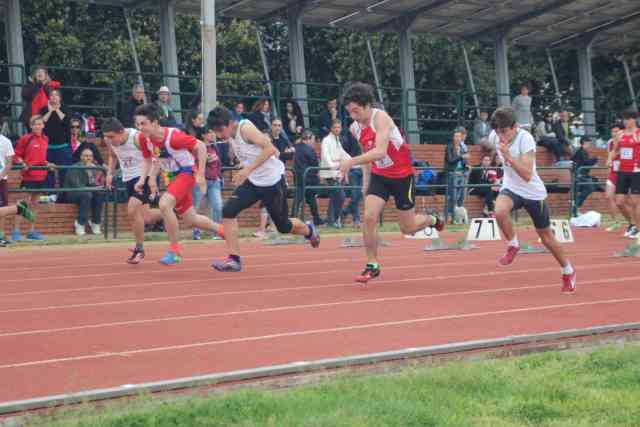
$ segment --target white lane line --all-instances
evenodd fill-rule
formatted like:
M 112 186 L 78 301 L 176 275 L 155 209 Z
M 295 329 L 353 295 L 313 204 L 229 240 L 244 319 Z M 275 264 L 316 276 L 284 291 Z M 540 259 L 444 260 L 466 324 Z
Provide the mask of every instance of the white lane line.
M 192 320 L 220 317 L 226 317 L 239 315 L 256 314 L 285 311 L 321 308 L 349 305 L 390 302 L 434 298 L 500 293 L 515 292 L 538 289 L 557 288 L 558 284 L 535 285 L 492 289 L 480 289 L 476 290 L 414 295 L 394 297 L 390 297 L 311 304 L 271 307 L 258 309 L 213 313 L 167 317 L 96 324 L 83 325 L 68 327 L 0 333 L 0 338 L 54 333 L 103 328 L 146 324 L 175 321 Z M 579 286 L 606 284 L 622 282 L 633 282 L 637 281 L 637 276 L 621 278 L 581 281 Z
M 58 363 L 117 357 L 123 357 L 142 354 L 198 348 L 229 344 L 255 342 L 283 338 L 332 333 L 415 324 L 437 321 L 484 317 L 519 313 L 534 312 L 581 307 L 636 302 L 640 301 L 640 297 L 636 298 L 616 299 L 583 302 L 570 304 L 560 304 L 482 312 L 460 314 L 375 323 L 320 329 L 285 332 L 267 335 L 218 340 L 179 345 L 146 348 L 128 351 L 96 354 L 64 357 L 52 359 L 0 365 L 0 369 L 20 368 Z
M 358 287 L 353 282 L 347 283 L 313 286 L 287 287 L 283 288 L 252 290 L 214 292 L 160 297 L 133 299 L 128 299 L 91 303 L 46 306 L 27 308 L 20 308 L 0 310 L 0 314 L 33 312 L 95 307 L 117 305 L 146 303 L 199 298 L 203 298 L 236 295 L 261 294 L 271 293 L 346 287 Z M 557 271 L 558 267 L 553 267 L 515 270 L 508 270 L 492 271 L 480 273 L 472 273 L 453 275 L 448 275 L 389 280 L 389 281 L 382 280 L 373 285 L 389 283 L 402 283 L 435 280 L 441 280 L 462 279 L 499 276 L 518 274 L 536 273 L 550 271 Z M 594 264 L 579 267 L 580 271 L 600 268 L 604 266 L 609 266 L 614 264 Z M 415 267 L 425 268 L 424 265 L 420 264 Z

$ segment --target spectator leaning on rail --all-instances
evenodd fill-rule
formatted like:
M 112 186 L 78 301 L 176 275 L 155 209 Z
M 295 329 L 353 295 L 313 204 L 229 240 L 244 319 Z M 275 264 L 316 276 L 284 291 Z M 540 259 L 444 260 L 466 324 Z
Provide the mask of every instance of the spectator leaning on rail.
M 340 139 L 342 131 L 341 120 L 335 119 L 331 126 L 331 132 L 322 140 L 320 168 L 330 168 L 330 170 L 320 170 L 320 177 L 325 180 L 326 184 L 333 187 L 329 192 L 329 204 L 327 212 L 327 225 L 339 228 L 341 225 L 342 206 L 344 202 L 345 196 L 344 190 L 341 188 L 342 182 L 346 177 L 342 177 L 338 169 L 340 161 L 352 159 L 342 146 Z
M 47 71 L 44 67 L 37 67 L 29 78 L 29 83 L 22 89 L 23 109 L 21 116 L 21 121 L 26 128 L 30 128 L 30 118 L 34 115 L 39 114 L 40 110 L 47 106 L 51 90 L 59 89 L 61 85 L 60 82 L 51 79 Z
M 100 226 L 102 213 L 104 202 L 104 193 L 101 191 L 68 192 L 67 199 L 70 203 L 78 204 L 78 209 L 77 218 L 75 222 L 75 233 L 79 236 L 84 235 L 87 221 L 88 212 L 91 208 L 92 219 L 88 222 L 93 234 L 98 235 L 101 233 Z M 64 186 L 71 189 L 97 187 L 100 180 L 99 176 L 103 173 L 95 169 L 96 165 L 94 161 L 92 149 L 86 148 L 80 152 L 80 162 L 74 164 L 74 168 L 70 169 L 65 177 Z
M 446 147 L 445 156 L 445 167 L 447 174 L 448 195 L 446 207 L 448 213 L 453 220 L 456 206 L 461 206 L 464 199 L 464 191 L 466 163 L 470 155 L 464 149 L 462 145 L 463 137 L 463 133 L 458 129 L 455 130 L 451 143 Z
M 35 166 L 46 166 L 53 168 L 53 164 L 48 163 L 47 159 L 48 137 L 43 133 L 44 123 L 42 116 L 37 115 L 30 118 L 30 124 L 31 132 L 25 135 L 18 140 L 15 149 L 14 163 L 24 165 L 21 173 L 22 177 L 21 188 L 33 190 L 45 188 L 48 171 L 45 169 L 30 169 Z M 11 237 L 11 241 L 21 241 L 20 227 L 21 223 L 21 219 L 18 215 L 15 220 L 14 225 L 14 230 Z M 43 236 L 35 230 L 35 224 L 32 223 L 30 232 L 26 235 L 28 240 L 44 240 Z M 30 192 L 28 202 L 29 207 L 33 210 L 36 208 L 39 195 L 37 192 Z
M 70 122 L 71 116 L 68 110 L 62 106 L 62 96 L 59 90 L 55 90 L 50 93 L 48 105 L 41 109 L 40 113 L 45 123 L 44 132 L 48 139 L 47 161 L 58 166 L 67 166 L 72 164 L 72 153 L 70 143 Z M 52 188 L 56 187 L 55 172 L 50 172 L 47 178 L 47 187 Z M 58 169 L 59 183 L 62 184 L 66 173 L 66 169 Z
M 119 119 L 125 128 L 135 128 L 135 119 L 134 114 L 137 107 L 144 104 L 145 100 L 145 90 L 143 85 L 139 84 L 134 84 L 132 88 L 132 95 L 121 104 Z

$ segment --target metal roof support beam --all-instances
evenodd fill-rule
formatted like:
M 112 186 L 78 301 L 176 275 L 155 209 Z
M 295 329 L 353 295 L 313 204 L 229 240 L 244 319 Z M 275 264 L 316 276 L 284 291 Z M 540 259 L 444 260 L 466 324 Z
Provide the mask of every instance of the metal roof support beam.
M 495 38 L 495 57 L 496 79 L 496 84 L 497 102 L 499 107 L 510 106 L 511 104 L 510 80 L 508 60 L 508 43 L 505 33 L 498 33 Z
M 202 81 L 201 85 L 202 89 L 202 105 L 201 109 L 205 119 L 210 111 L 217 106 L 217 68 L 216 57 L 217 53 L 216 48 L 216 27 L 215 0 L 201 0 L 201 20 L 202 26 L 201 30 L 202 38 Z
M 304 118 L 304 124 L 305 128 L 309 128 L 309 115 L 305 59 L 304 54 L 304 43 L 302 17 L 304 9 L 301 5 L 290 5 L 287 10 L 287 15 L 289 35 L 289 58 L 290 72 L 292 84 L 292 93 L 293 97 L 300 105 Z
M 465 36 L 465 39 L 472 40 L 489 32 L 499 31 L 505 33 L 515 26 L 525 22 L 529 20 L 534 19 L 547 13 L 574 2 L 578 0 L 559 0 L 542 7 L 537 8 L 531 11 L 517 16 L 503 23 L 499 24 L 499 27 L 492 25 L 485 27 L 469 35 Z
M 6 0 L 6 6 L 5 23 L 8 64 L 21 65 L 25 73 L 29 72 L 25 68 L 24 50 L 23 46 L 21 14 L 20 0 Z M 20 85 L 25 81 L 26 77 L 22 75 L 23 71 L 15 67 L 9 67 L 9 75 L 10 83 Z M 11 101 L 16 103 L 21 102 L 21 86 L 11 86 Z M 13 117 L 18 120 L 22 112 L 21 106 L 13 106 L 12 111 Z M 14 129 L 17 132 L 22 129 Z
M 616 26 L 620 26 L 638 19 L 640 19 L 640 9 L 621 18 L 612 20 L 592 28 L 584 32 L 570 35 L 551 43 L 549 46 L 553 48 L 564 45 L 571 42 L 577 42 L 581 45 L 586 44 L 590 44 L 594 37 L 600 33 Z
M 624 68 L 625 74 L 630 95 L 632 102 L 633 108 L 638 112 L 638 104 L 636 98 L 636 94 L 631 76 L 627 60 L 623 55 L 620 59 Z
M 480 106 L 478 96 L 475 85 L 474 78 L 468 55 L 464 41 L 461 44 L 463 56 L 467 73 L 469 84 L 470 89 L 471 89 L 477 116 L 480 117 Z
M 577 50 L 578 62 L 582 111 L 584 118 L 584 123 L 586 135 L 591 136 L 596 136 L 596 130 L 594 88 L 591 57 L 592 57 L 592 44 L 590 40 Z
M 554 86 L 554 88 L 557 100 L 560 101 L 561 99 L 561 95 L 554 62 L 551 53 L 550 49 L 546 49 L 546 52 L 548 61 L 550 68 L 551 73 Z
M 381 84 L 378 73 L 375 58 L 372 47 L 370 35 L 365 35 L 367 48 L 374 78 L 378 94 L 379 101 L 384 105 L 384 99 Z
M 403 26 L 407 19 L 410 19 L 412 23 L 419 15 L 438 8 L 450 3 L 454 2 L 456 0 L 435 0 L 434 2 L 428 5 L 415 9 L 406 12 L 398 16 L 391 19 L 380 24 L 375 26 L 375 32 L 383 31 L 388 30 L 399 25 Z
M 410 27 L 413 20 L 406 20 L 403 24 L 399 36 L 399 48 L 400 70 L 401 85 L 405 98 L 407 107 L 405 111 L 407 114 L 405 131 L 411 144 L 420 144 L 420 136 L 418 132 L 417 111 L 416 99 L 414 62 L 411 38 Z
M 179 72 L 178 68 L 177 47 L 175 31 L 175 0 L 162 0 L 159 2 L 160 14 L 160 38 L 163 72 L 164 74 L 177 76 Z M 174 111 L 177 119 L 181 122 L 181 102 L 179 94 L 180 90 L 179 78 L 175 77 L 166 77 L 165 81 L 171 92 L 171 105 Z

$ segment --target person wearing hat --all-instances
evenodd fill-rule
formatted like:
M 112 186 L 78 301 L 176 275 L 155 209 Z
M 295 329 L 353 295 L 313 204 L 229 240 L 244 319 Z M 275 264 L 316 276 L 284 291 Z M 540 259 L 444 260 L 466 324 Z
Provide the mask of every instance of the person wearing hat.
M 175 127 L 178 123 L 170 104 L 171 94 L 170 89 L 166 86 L 161 86 L 157 93 L 158 97 L 156 104 L 160 107 L 161 113 L 160 125 L 162 126 Z

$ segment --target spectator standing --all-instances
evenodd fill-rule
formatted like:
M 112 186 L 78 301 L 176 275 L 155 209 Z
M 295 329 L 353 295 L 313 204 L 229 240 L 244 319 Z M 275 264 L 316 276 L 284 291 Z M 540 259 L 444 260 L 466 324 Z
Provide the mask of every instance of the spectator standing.
M 597 157 L 592 157 L 590 151 L 594 145 L 590 137 L 582 137 L 580 143 L 580 148 L 575 153 L 572 159 L 575 169 L 577 172 L 577 195 L 576 204 L 579 209 L 591 193 L 597 190 L 597 178 L 590 176 L 590 170 L 586 169 L 580 170 L 581 167 L 590 167 L 595 166 L 598 162 Z
M 131 96 L 121 104 L 119 119 L 125 128 L 135 128 L 135 109 L 139 106 L 144 104 L 145 100 L 145 90 L 143 85 L 139 84 L 134 84 L 132 88 Z
M 72 164 L 72 153 L 70 143 L 70 122 L 71 116 L 68 110 L 62 106 L 62 98 L 61 93 L 57 90 L 53 90 L 50 94 L 48 105 L 40 110 L 40 114 L 45 122 L 44 132 L 48 139 L 47 161 L 57 166 L 67 166 Z M 48 175 L 46 185 L 50 188 L 56 187 L 55 173 L 52 170 Z M 66 169 L 58 169 L 59 185 L 64 183 Z
M 482 110 L 479 115 L 474 124 L 474 144 L 481 145 L 484 149 L 486 141 L 491 131 L 491 128 L 488 122 L 488 111 Z
M 319 165 L 318 158 L 314 147 L 316 139 L 314 134 L 310 131 L 304 131 L 301 138 L 295 147 L 294 160 L 294 169 L 296 186 L 296 190 L 294 204 L 294 216 L 298 216 L 302 204 L 306 202 L 310 209 L 313 219 L 314 225 L 321 225 L 322 221 L 319 214 L 317 203 L 317 190 L 307 190 L 303 192 L 303 181 L 306 186 L 319 186 L 320 182 L 317 169 L 311 170 L 305 175 L 305 171 L 309 168 L 317 168 Z
M 216 143 L 216 136 L 214 130 L 204 127 L 202 138 L 206 146 L 207 152 L 207 158 L 205 170 L 206 190 L 205 194 L 202 194 L 198 186 L 194 186 L 193 193 L 194 209 L 198 210 L 204 196 L 208 202 L 209 218 L 216 223 L 221 223 L 222 219 L 222 182 L 221 161 Z M 197 227 L 193 229 L 193 240 L 200 240 L 201 232 Z M 217 235 L 213 235 L 213 239 L 220 239 Z
M 204 129 L 204 119 L 202 113 L 195 111 L 188 114 L 185 126 L 185 132 L 199 140 L 202 140 Z
M 101 220 L 104 201 L 104 193 L 101 191 L 82 191 L 68 193 L 67 200 L 71 203 L 78 204 L 78 209 L 77 218 L 75 222 L 75 233 L 79 236 L 85 235 L 85 230 L 87 222 L 88 211 L 91 209 L 91 219 L 89 225 L 93 234 L 98 236 L 101 232 Z M 80 156 L 80 162 L 74 164 L 75 168 L 69 170 L 65 177 L 64 186 L 70 188 L 81 188 L 98 187 L 101 180 L 97 177 L 103 173 L 95 169 L 91 169 L 97 166 L 94 161 L 93 152 L 87 148 L 81 151 Z
M 171 94 L 170 89 L 166 86 L 161 86 L 157 93 L 158 97 L 156 103 L 160 109 L 161 114 L 160 125 L 170 127 L 176 127 L 178 123 L 173 110 L 170 104 Z
M 60 89 L 61 85 L 60 82 L 51 79 L 47 71 L 44 67 L 37 67 L 29 78 L 29 83 L 22 89 L 23 109 L 21 116 L 21 121 L 26 128 L 30 128 L 30 119 L 33 115 L 37 115 L 43 108 L 47 106 L 50 94 L 52 90 Z
M 362 186 L 363 174 L 361 166 L 355 166 L 349 170 L 349 186 L 356 187 L 349 190 L 350 200 L 348 205 L 342 212 L 342 219 L 344 220 L 348 215 L 352 215 L 353 220 L 353 224 L 356 228 L 360 226 L 360 213 L 359 204 L 362 197 Z M 341 138 L 341 143 L 345 152 L 351 157 L 356 157 L 362 154 L 362 151 L 360 145 L 351 132 L 347 131 L 342 133 Z
M 269 100 L 265 98 L 262 98 L 255 103 L 252 109 L 252 112 L 248 115 L 248 119 L 262 132 L 268 134 L 271 129 L 271 105 Z
M 44 127 L 44 122 L 41 116 L 37 115 L 31 117 L 30 122 L 31 132 L 25 135 L 18 140 L 15 149 L 14 163 L 24 165 L 21 173 L 22 177 L 21 188 L 30 189 L 41 189 L 45 187 L 48 173 L 46 169 L 30 169 L 35 166 L 43 166 L 54 167 L 47 161 L 48 137 L 43 133 Z M 14 230 L 11 237 L 11 241 L 21 241 L 20 227 L 21 223 L 21 217 L 17 216 L 14 223 Z M 43 236 L 35 230 L 35 224 L 32 222 L 30 231 L 27 235 L 27 240 L 44 240 Z M 29 193 L 28 206 L 31 210 L 35 210 L 39 194 L 36 192 Z
M 523 84 L 520 88 L 520 94 L 513 99 L 512 106 L 516 115 L 516 121 L 520 127 L 530 132 L 534 123 L 533 116 L 531 111 L 532 99 L 529 95 L 529 87 Z
M 340 140 L 342 129 L 341 120 L 335 119 L 331 126 L 331 132 L 322 140 L 321 155 L 321 168 L 330 168 L 330 170 L 320 170 L 320 176 L 328 186 L 335 187 L 329 190 L 329 204 L 327 214 L 327 225 L 339 228 L 341 227 L 341 219 L 342 207 L 345 197 L 344 189 L 340 188 L 345 177 L 341 176 L 338 168 L 341 160 L 348 160 L 352 158 L 345 151 Z
M 300 137 L 304 129 L 304 120 L 303 116 L 302 111 L 298 103 L 292 99 L 288 99 L 285 104 L 285 114 L 284 118 L 286 123 L 285 131 L 289 140 L 294 141 Z
M 334 121 L 338 120 L 342 122 L 343 117 L 340 113 L 338 109 L 338 103 L 337 98 L 334 97 L 327 100 L 325 112 L 324 110 L 320 115 L 320 132 L 319 136 L 322 141 L 331 131 L 331 128 Z
M 462 144 L 464 134 L 457 129 L 454 133 L 452 142 L 447 147 L 445 153 L 445 165 L 447 176 L 448 195 L 446 208 L 450 218 L 454 218 L 455 207 L 463 205 L 459 202 L 464 200 L 464 191 L 466 162 L 470 155 L 464 151 Z

